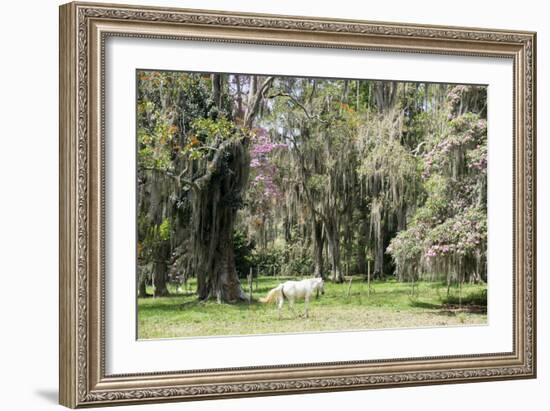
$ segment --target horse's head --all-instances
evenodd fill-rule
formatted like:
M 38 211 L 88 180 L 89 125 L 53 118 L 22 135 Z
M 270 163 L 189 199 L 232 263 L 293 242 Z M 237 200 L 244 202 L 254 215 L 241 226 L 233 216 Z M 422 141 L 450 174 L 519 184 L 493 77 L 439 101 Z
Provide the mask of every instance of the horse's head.
M 317 281 L 317 290 L 321 292 L 322 295 L 324 295 L 324 280 L 320 277 L 316 279 Z

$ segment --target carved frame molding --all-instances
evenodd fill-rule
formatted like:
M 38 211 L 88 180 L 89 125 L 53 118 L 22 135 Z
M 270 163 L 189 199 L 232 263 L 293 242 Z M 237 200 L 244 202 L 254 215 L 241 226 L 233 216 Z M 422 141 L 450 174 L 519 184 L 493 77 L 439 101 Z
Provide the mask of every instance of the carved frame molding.
M 536 33 L 437 26 L 322 19 L 298 17 L 84 3 L 70 3 L 60 7 L 60 403 L 69 407 L 95 406 L 173 400 L 194 400 L 270 394 L 279 394 L 480 381 L 519 378 L 534 378 L 536 374 L 536 179 L 536 111 Z M 326 47 L 460 55 L 493 56 L 513 59 L 514 65 L 514 320 L 514 352 L 478 355 L 257 367 L 132 375 L 105 375 L 104 320 L 104 145 L 103 115 L 105 40 L 108 36 L 184 39 L 293 46 Z

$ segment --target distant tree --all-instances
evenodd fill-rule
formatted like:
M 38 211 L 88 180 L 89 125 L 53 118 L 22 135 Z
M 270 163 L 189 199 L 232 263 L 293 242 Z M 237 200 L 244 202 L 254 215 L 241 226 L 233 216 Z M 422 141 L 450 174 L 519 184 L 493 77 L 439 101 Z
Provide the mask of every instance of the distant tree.
M 349 208 L 353 206 L 353 199 L 349 196 L 354 193 L 356 174 L 354 159 L 353 142 L 357 127 L 355 110 L 346 102 L 349 94 L 349 82 L 341 80 L 284 79 L 277 81 L 269 98 L 274 100 L 271 115 L 272 127 L 280 131 L 289 145 L 288 152 L 292 175 L 296 175 L 295 184 L 298 195 L 293 197 L 307 206 L 312 229 L 315 268 L 314 275 L 323 276 L 323 248 L 326 240 L 332 280 L 339 282 L 343 281 L 343 271 L 341 265 L 341 229 Z

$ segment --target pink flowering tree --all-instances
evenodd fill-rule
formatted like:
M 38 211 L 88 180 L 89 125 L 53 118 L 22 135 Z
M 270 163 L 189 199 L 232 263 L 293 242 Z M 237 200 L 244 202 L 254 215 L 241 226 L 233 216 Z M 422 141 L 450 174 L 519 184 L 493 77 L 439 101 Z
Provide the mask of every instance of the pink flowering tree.
M 283 196 L 283 190 L 281 189 L 279 171 L 274 159 L 277 152 L 287 148 L 287 144 L 283 143 L 274 142 L 265 128 L 259 127 L 254 129 L 254 136 L 250 148 L 250 157 L 251 179 L 247 194 L 247 202 L 250 211 L 249 216 L 249 225 L 253 233 L 257 233 L 261 239 L 264 227 L 277 209 L 277 202 L 281 200 Z
M 457 86 L 448 93 L 443 119 L 440 125 L 441 133 L 435 133 L 427 141 L 427 145 L 422 157 L 422 173 L 423 185 L 427 195 L 426 201 L 415 213 L 407 229 L 398 233 L 386 250 L 394 259 L 398 274 L 403 279 L 428 277 L 432 280 L 444 277 L 448 284 L 455 282 L 461 283 L 467 278 L 486 280 L 486 253 L 487 231 L 486 204 L 487 172 L 487 121 L 478 114 L 468 111 L 470 107 L 465 102 L 471 101 L 471 94 L 478 93 L 478 88 L 470 86 Z

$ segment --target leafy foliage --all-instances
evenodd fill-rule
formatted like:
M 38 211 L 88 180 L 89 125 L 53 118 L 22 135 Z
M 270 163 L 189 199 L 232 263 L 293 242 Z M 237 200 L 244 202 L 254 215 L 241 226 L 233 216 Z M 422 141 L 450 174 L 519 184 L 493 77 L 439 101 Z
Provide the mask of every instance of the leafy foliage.
M 427 198 L 423 206 L 417 210 L 408 229 L 400 232 L 392 241 L 387 251 L 393 256 L 402 275 L 410 277 L 421 277 L 427 274 L 434 276 L 443 276 L 449 281 L 456 279 L 462 282 L 465 278 L 486 279 L 486 254 L 487 232 L 486 198 L 487 136 L 487 121 L 471 111 L 462 115 L 456 111 L 456 106 L 460 104 L 463 94 L 473 92 L 472 87 L 459 87 L 450 90 L 447 96 L 447 104 L 442 110 L 448 120 L 441 125 L 441 133 L 429 136 L 426 140 L 426 152 L 422 155 L 423 169 L 422 175 L 427 194 Z
M 251 271 L 268 275 L 329 275 L 337 282 L 352 274 L 394 276 L 400 280 L 437 279 L 455 282 L 486 280 L 487 207 L 487 88 L 477 86 L 216 74 L 139 71 L 137 111 L 138 173 L 138 253 L 141 272 L 159 259 L 170 265 L 175 277 L 197 277 L 200 298 L 243 295 L 226 287 L 239 288 L 238 279 Z

